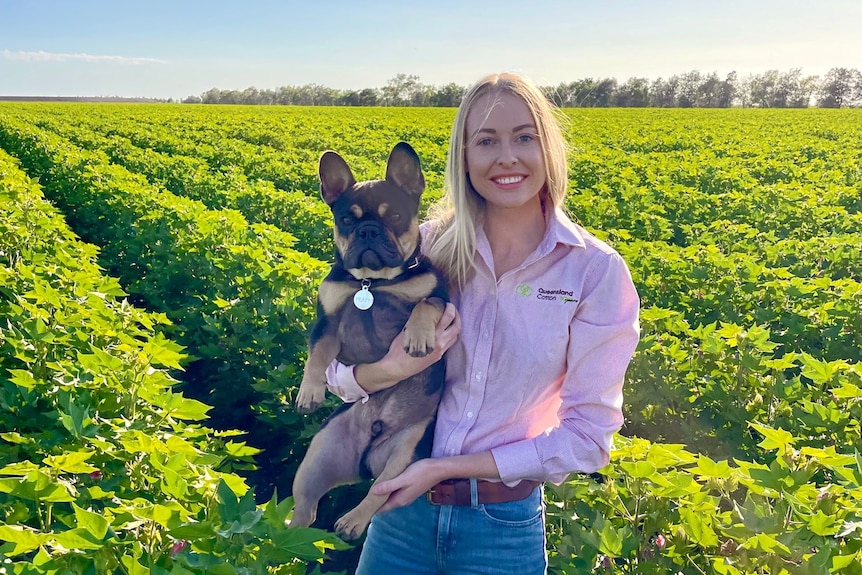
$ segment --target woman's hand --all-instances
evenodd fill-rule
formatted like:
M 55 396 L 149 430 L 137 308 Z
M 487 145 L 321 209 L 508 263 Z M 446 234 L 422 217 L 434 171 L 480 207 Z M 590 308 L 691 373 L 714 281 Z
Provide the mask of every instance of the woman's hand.
M 420 459 L 409 466 L 399 475 L 389 480 L 375 482 L 370 490 L 376 495 L 390 495 L 387 501 L 377 512 L 383 512 L 412 503 L 417 497 L 422 496 L 435 485 L 444 479 L 438 470 L 434 459 Z
M 399 475 L 392 479 L 375 482 L 371 490 L 376 495 L 390 495 L 387 501 L 379 511 L 386 511 L 409 504 L 441 481 L 453 478 L 480 478 L 494 480 L 500 480 L 499 471 L 491 451 L 485 451 L 471 454 L 434 458 L 421 459 L 411 464 Z
M 435 346 L 434 351 L 423 357 L 412 357 L 404 349 L 404 331 L 400 332 L 391 344 L 388 352 L 380 361 L 370 364 L 360 364 L 356 366 L 354 373 L 357 383 L 370 394 L 390 387 L 403 380 L 424 370 L 442 358 L 443 354 L 457 341 L 461 331 L 461 318 L 453 304 L 447 303 L 443 313 L 437 324 L 435 332 Z

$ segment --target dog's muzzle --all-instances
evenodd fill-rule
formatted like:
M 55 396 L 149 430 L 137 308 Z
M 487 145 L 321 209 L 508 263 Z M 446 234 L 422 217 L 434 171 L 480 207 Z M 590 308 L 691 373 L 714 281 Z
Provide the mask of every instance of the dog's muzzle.
M 353 232 L 350 244 L 345 255 L 345 263 L 347 268 L 366 268 L 372 270 L 378 270 L 389 267 L 397 267 L 403 264 L 403 257 L 390 239 L 382 225 L 374 221 L 360 223 Z

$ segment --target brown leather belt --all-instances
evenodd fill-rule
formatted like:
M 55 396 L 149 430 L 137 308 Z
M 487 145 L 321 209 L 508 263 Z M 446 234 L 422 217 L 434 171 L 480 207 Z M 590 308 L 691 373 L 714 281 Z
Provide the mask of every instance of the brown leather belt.
M 523 480 L 513 487 L 509 487 L 501 482 L 492 482 L 478 479 L 477 484 L 478 504 L 493 503 L 502 503 L 521 500 L 527 497 L 538 486 L 540 482 Z M 427 493 L 428 502 L 435 505 L 448 505 L 467 506 L 471 505 L 470 479 L 450 479 L 439 483 L 430 489 Z

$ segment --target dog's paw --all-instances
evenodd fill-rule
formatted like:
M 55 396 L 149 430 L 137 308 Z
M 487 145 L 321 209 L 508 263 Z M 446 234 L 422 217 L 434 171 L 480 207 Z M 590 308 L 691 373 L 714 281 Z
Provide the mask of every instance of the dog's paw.
M 370 517 L 365 517 L 355 508 L 337 520 L 335 524 L 335 529 L 338 536 L 345 540 L 353 540 L 360 537 L 367 527 L 370 521 Z
M 316 520 L 316 508 L 312 509 L 306 509 L 299 505 L 295 506 L 293 515 L 288 525 L 289 528 L 308 527 Z
M 435 332 L 433 329 L 429 330 L 412 330 L 408 328 L 405 332 L 404 343 L 404 349 L 407 354 L 413 357 L 423 357 L 433 352 L 435 347 Z
M 303 383 L 300 387 L 295 403 L 297 411 L 301 413 L 310 413 L 316 410 L 324 400 L 325 396 L 325 386 L 321 385 L 313 385 Z

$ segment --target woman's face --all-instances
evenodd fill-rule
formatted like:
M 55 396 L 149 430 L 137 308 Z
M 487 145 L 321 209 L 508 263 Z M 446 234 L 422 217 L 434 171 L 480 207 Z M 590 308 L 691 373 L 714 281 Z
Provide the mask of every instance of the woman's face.
M 542 147 L 538 135 L 538 129 L 527 105 L 521 97 L 506 91 L 500 93 L 481 96 L 475 100 L 466 117 L 466 134 L 465 157 L 470 182 L 477 193 L 486 200 L 486 208 L 519 209 L 540 205 L 539 192 L 545 184 L 546 174 Z

